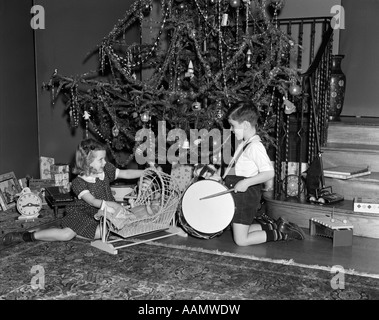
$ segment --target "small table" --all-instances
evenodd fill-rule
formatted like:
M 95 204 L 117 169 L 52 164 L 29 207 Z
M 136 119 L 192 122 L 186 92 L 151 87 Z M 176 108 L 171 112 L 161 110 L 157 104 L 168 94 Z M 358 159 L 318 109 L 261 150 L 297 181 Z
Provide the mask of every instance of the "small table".
M 45 196 L 46 201 L 49 206 L 54 210 L 54 214 L 55 218 L 58 218 L 58 210 L 59 208 L 63 208 L 70 204 L 76 203 L 75 202 L 75 200 L 71 201 L 53 201 L 55 200 L 48 196 Z
M 335 218 L 334 220 L 330 217 L 324 216 L 326 217 L 315 217 L 310 219 L 310 234 L 311 236 L 315 235 L 327 237 L 333 239 L 333 247 L 340 246 L 352 246 L 353 225 L 347 221 L 342 220 Z

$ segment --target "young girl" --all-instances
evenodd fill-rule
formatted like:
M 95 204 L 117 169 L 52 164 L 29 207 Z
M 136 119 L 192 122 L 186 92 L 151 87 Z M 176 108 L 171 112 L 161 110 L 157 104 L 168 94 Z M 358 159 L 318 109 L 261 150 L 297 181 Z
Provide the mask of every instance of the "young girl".
M 232 230 L 235 243 L 240 246 L 245 246 L 263 243 L 269 241 L 285 240 L 290 238 L 303 239 L 304 237 L 300 228 L 293 224 L 290 224 L 281 219 L 277 226 L 275 222 L 259 223 L 253 224 L 253 221 L 259 207 L 261 198 L 261 185 L 274 177 L 274 169 L 260 138 L 257 134 L 256 129 L 259 113 L 257 107 L 250 102 L 239 103 L 229 111 L 228 121 L 237 139 L 242 141 L 237 148 L 231 164 L 235 162 L 234 167 L 230 165 L 224 175 L 225 177 L 224 182 L 229 189 L 234 188 L 233 196 L 236 208 L 232 222 Z M 221 179 L 219 173 L 214 175 L 213 179 L 217 180 Z
M 36 240 L 53 241 L 67 241 L 72 239 L 77 236 L 92 239 L 97 239 L 101 238 L 101 228 L 98 220 L 95 220 L 94 215 L 101 209 L 107 206 L 108 210 L 117 210 L 121 205 L 115 201 L 110 188 L 110 183 L 116 179 L 132 179 L 139 178 L 144 170 L 131 169 L 121 170 L 106 161 L 106 149 L 103 145 L 92 139 L 86 139 L 80 143 L 76 151 L 76 164 L 75 171 L 78 175 L 72 182 L 72 189 L 78 198 L 74 205 L 68 205 L 66 208 L 66 214 L 61 223 L 62 228 L 54 228 L 44 229 L 33 232 L 15 232 L 6 234 L 3 238 L 3 244 L 7 245 L 13 242 L 22 240 L 27 242 Z

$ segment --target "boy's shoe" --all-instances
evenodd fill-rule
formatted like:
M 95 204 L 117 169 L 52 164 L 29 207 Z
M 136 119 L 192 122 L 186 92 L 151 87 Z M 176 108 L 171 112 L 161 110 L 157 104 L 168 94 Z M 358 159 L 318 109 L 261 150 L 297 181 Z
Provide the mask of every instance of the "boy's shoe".
M 297 224 L 287 222 L 282 219 L 278 225 L 278 231 L 279 231 L 286 235 L 288 240 L 291 239 L 303 240 L 305 239 L 305 235 L 302 229 L 296 225 Z M 278 221 L 280 219 L 279 217 Z
M 255 218 L 257 220 L 255 221 L 262 222 L 268 224 L 272 224 L 274 225 L 278 223 L 272 218 L 265 214 L 263 214 Z
M 2 245 L 8 246 L 9 245 L 15 243 L 23 242 L 23 232 L 12 232 L 5 234 L 2 238 Z
M 296 227 L 294 228 L 299 228 L 296 224 L 291 222 L 287 220 L 282 217 L 279 217 L 276 222 L 277 223 L 278 229 L 279 229 L 282 224 L 286 223 L 290 225 L 291 226 Z

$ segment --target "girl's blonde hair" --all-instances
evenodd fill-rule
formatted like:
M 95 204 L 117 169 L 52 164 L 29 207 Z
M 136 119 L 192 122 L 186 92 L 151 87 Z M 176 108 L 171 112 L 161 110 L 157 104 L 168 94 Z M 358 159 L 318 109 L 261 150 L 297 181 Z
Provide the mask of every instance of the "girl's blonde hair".
M 75 174 L 82 175 L 91 175 L 91 169 L 90 165 L 93 161 L 95 157 L 94 151 L 106 151 L 106 147 L 102 144 L 91 138 L 89 138 L 82 141 L 77 148 L 75 158 L 76 162 L 73 171 Z

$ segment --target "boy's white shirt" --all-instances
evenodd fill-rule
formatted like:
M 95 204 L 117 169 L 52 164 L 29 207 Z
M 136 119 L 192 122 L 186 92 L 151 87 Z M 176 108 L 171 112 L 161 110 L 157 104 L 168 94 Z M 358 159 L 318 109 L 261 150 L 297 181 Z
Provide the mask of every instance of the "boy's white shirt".
M 261 141 L 260 137 L 258 135 L 254 135 L 254 136 L 244 143 L 242 143 L 236 148 L 235 155 L 239 152 L 243 146 L 250 142 L 250 143 L 239 157 L 235 165 L 235 173 L 237 176 L 250 177 L 256 176 L 260 172 L 269 171 L 274 170 L 271 161 L 268 156 L 265 148 Z

